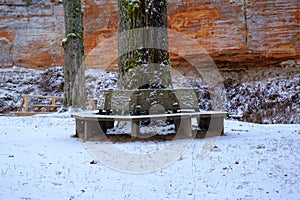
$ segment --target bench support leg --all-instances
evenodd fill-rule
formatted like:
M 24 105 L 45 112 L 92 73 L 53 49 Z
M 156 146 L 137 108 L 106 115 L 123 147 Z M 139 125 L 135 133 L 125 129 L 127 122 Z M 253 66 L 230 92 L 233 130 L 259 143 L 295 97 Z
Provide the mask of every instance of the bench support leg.
M 83 120 L 79 119 L 76 118 L 75 120 L 76 128 L 75 133 L 76 137 L 78 137 L 82 139 L 84 138 L 85 124 Z
M 99 121 L 90 121 L 86 120 L 85 122 L 84 131 L 84 135 L 83 140 L 86 141 L 101 141 L 105 139 L 106 138 L 105 133 L 101 126 Z
M 174 120 L 175 128 L 177 134 L 181 134 L 183 137 L 183 135 L 190 138 L 194 135 L 192 133 L 192 129 L 191 118 L 189 117 L 187 118 L 183 118 Z
M 224 135 L 224 117 L 213 117 L 212 115 L 209 126 L 209 131 L 211 132 L 212 136 L 217 136 Z
M 139 121 L 136 121 L 132 120 L 131 123 L 131 136 L 133 137 L 137 137 L 138 136 L 140 132 Z

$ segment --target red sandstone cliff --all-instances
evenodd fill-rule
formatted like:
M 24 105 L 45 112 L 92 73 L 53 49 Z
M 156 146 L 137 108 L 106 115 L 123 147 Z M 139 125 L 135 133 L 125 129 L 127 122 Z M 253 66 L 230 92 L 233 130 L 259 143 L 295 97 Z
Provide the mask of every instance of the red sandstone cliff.
M 169 23 L 170 33 L 180 33 L 188 38 L 197 40 L 198 48 L 202 47 L 209 52 L 219 67 L 270 65 L 292 58 L 300 57 L 300 0 L 294 0 L 192 0 L 169 0 Z M 41 1 L 35 0 L 28 6 L 20 0 L 4 0 L 0 5 L 0 67 L 8 67 L 15 65 L 36 68 L 44 68 L 63 64 L 63 50 L 60 44 L 64 36 L 64 25 L 63 6 L 56 1 L 45 0 Z M 106 54 L 95 54 L 88 61 L 94 63 L 93 59 L 100 60 L 108 57 L 115 52 L 114 45 L 117 41 L 107 40 L 113 37 L 117 40 L 117 0 L 83 0 L 84 12 L 85 38 L 86 55 L 91 55 L 92 49 L 96 52 L 102 52 Z M 174 48 L 185 48 L 181 45 L 190 41 L 183 41 L 175 35 L 170 34 L 170 39 L 173 43 Z M 180 57 L 174 51 L 171 58 L 173 67 L 179 65 Z M 108 41 L 113 45 L 101 45 Z M 108 59 L 114 59 L 114 55 Z

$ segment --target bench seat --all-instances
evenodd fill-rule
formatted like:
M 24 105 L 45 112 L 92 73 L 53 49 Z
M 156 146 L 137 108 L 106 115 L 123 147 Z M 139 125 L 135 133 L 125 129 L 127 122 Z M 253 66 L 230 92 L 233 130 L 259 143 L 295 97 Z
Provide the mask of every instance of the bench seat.
M 92 112 L 88 112 L 76 113 L 72 114 L 72 117 L 75 118 L 76 126 L 76 134 L 84 141 L 99 141 L 104 140 L 106 136 L 107 127 L 111 128 L 111 124 L 112 124 L 116 121 L 127 121 L 131 122 L 131 137 L 139 137 L 140 131 L 140 127 L 139 125 L 141 121 L 150 120 L 174 120 L 174 123 L 176 132 L 186 136 L 187 138 L 191 138 L 193 136 L 192 131 L 192 127 L 191 118 L 197 118 L 199 129 L 205 129 L 211 131 L 218 132 L 219 135 L 224 134 L 224 119 L 227 113 L 225 112 L 212 111 L 198 112 L 188 112 L 168 114 L 161 114 L 139 115 L 134 116 L 130 115 L 103 115 L 95 114 L 98 112 L 94 111 Z

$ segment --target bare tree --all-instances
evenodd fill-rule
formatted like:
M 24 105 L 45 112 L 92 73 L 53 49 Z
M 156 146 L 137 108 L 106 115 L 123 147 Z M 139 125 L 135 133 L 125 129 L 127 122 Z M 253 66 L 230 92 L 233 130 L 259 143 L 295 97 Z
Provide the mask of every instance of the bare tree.
M 86 102 L 85 87 L 85 71 L 83 63 L 84 59 L 84 51 L 83 28 L 83 12 L 81 2 L 81 0 L 63 0 L 64 11 L 65 17 L 65 37 L 62 42 L 65 54 L 64 75 L 64 106 L 67 107 L 71 106 L 77 108 L 81 108 L 85 109 Z

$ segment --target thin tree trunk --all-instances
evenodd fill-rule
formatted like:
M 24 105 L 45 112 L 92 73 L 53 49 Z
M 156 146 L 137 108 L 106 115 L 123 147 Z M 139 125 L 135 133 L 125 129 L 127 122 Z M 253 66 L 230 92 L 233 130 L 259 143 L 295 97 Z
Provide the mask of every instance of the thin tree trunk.
M 64 49 L 65 54 L 64 77 L 64 93 L 65 97 L 64 102 L 64 106 L 68 107 L 71 106 L 77 108 L 81 108 L 85 109 L 86 102 L 85 87 L 85 71 L 83 63 L 84 59 L 83 26 L 83 13 L 81 5 L 81 0 L 64 0 L 63 2 L 65 18 L 65 37 L 63 40 L 62 45 Z
M 120 83 L 119 87 L 123 89 L 152 88 L 172 88 L 170 70 L 170 64 L 168 48 L 168 34 L 167 29 L 168 25 L 167 20 L 167 0 L 119 0 L 119 57 Z

